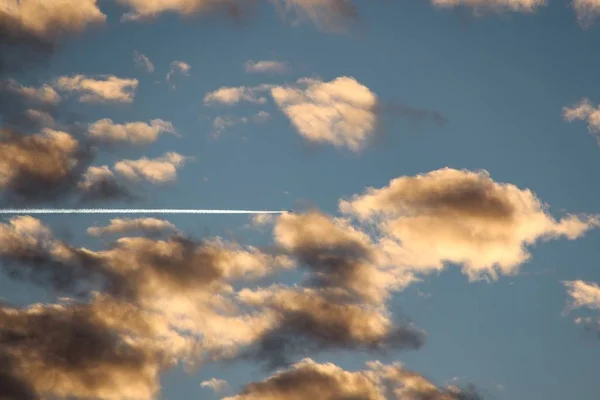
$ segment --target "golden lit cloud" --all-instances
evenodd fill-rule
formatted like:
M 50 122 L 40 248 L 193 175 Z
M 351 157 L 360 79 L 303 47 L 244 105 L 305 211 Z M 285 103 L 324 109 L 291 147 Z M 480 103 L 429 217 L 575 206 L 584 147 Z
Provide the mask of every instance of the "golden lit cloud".
M 384 236 L 380 243 L 386 253 L 399 263 L 424 272 L 443 269 L 446 263 L 460 264 L 470 279 L 497 278 L 498 273 L 509 275 L 517 273 L 519 266 L 531 257 L 526 248 L 540 240 L 547 240 L 565 237 L 572 240 L 581 236 L 588 230 L 600 225 L 599 217 L 568 215 L 558 220 L 552 217 L 534 193 L 511 184 L 494 182 L 486 171 L 471 171 L 446 168 L 412 177 L 394 178 L 384 189 L 368 188 L 365 193 L 340 202 L 339 207 L 342 212 L 355 217 L 361 221 L 375 224 Z
M 96 78 L 80 75 L 76 75 L 71 77 L 64 76 L 57 79 L 55 84 L 57 88 L 63 91 L 80 93 L 79 101 L 84 102 L 105 102 L 130 103 L 133 101 L 138 84 L 138 79 L 125 79 L 114 76 L 108 76 Z

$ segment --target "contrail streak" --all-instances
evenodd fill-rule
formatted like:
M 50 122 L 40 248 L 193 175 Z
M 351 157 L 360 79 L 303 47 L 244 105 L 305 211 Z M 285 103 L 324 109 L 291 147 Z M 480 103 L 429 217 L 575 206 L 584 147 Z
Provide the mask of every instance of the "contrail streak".
M 85 209 L 0 209 L 0 214 L 283 214 L 288 211 L 260 210 L 232 210 L 210 209 L 112 209 L 89 208 Z

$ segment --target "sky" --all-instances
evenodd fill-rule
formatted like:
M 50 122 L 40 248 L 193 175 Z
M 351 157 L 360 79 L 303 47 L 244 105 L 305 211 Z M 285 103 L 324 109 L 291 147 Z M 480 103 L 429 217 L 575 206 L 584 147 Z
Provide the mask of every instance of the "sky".
M 282 214 L 230 215 L 2 215 L 0 223 L 0 400 L 181 400 L 194 399 L 257 400 L 514 400 L 598 399 L 600 358 L 600 192 L 595 171 L 600 170 L 600 56 L 595 50 L 600 33 L 600 0 L 515 0 L 0 0 L 0 204 L 2 208 L 191 208 L 282 210 Z

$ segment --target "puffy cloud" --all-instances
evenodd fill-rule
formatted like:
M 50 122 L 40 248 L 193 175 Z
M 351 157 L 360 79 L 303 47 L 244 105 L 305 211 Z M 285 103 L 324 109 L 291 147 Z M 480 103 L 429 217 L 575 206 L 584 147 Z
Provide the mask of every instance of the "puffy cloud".
M 273 323 L 268 314 L 250 314 L 239 309 L 231 299 L 231 282 L 252 280 L 292 266 L 287 258 L 280 256 L 272 256 L 252 247 L 244 247 L 215 238 L 199 242 L 177 235 L 165 240 L 157 240 L 139 237 L 119 238 L 110 249 L 97 252 L 85 250 L 85 254 L 94 260 L 107 278 L 107 290 L 114 296 L 132 301 L 145 309 L 152 310 L 166 318 L 171 329 L 188 332 L 195 338 L 196 350 L 188 355 L 196 360 L 206 357 L 214 359 L 234 356 L 240 348 L 254 343 Z
M 596 137 L 600 144 L 600 107 L 596 107 L 587 99 L 582 99 L 579 103 L 570 107 L 563 107 L 563 117 L 567 122 L 571 122 L 577 120 L 585 121 L 587 123 L 589 132 Z
M 132 307 L 119 304 L 98 295 L 90 304 L 67 303 L 51 305 L 33 305 L 25 309 L 0 306 L 0 359 L 4 360 L 0 367 L 0 380 L 10 383 L 7 388 L 3 383 L 0 388 L 0 398 L 33 399 L 56 397 L 94 398 L 104 400 L 130 399 L 149 400 L 154 399 L 160 388 L 158 377 L 160 371 L 170 366 L 167 350 L 172 343 L 158 339 L 162 333 L 151 321 L 146 319 Z
M 43 127 L 52 127 L 54 124 L 54 117 L 59 108 L 60 96 L 53 87 L 47 84 L 37 87 L 20 85 L 16 80 L 9 79 L 9 80 L 0 81 L 0 116 L 5 126 L 28 131 L 35 131 Z
M 243 101 L 258 104 L 262 104 L 266 103 L 266 98 L 260 93 L 268 89 L 268 85 L 263 85 L 256 87 L 222 87 L 212 92 L 207 93 L 204 98 L 204 104 L 222 104 L 231 106 Z
M 99 236 L 104 234 L 123 233 L 133 231 L 140 231 L 148 233 L 157 233 L 167 231 L 177 231 L 176 227 L 168 221 L 154 218 L 143 218 L 131 219 L 127 218 L 125 219 L 117 218 L 115 219 L 111 219 L 109 225 L 104 227 L 91 227 L 87 229 L 88 234 L 95 236 Z
M 259 310 L 264 309 L 274 322 L 270 328 L 263 333 L 256 347 L 248 353 L 253 356 L 268 362 L 270 366 L 277 366 L 287 363 L 287 356 L 302 350 L 335 349 L 349 349 L 380 350 L 390 346 L 399 349 L 416 349 L 422 346 L 425 336 L 424 332 L 409 324 L 398 326 L 394 324 L 384 307 L 367 305 L 347 301 L 332 289 L 292 288 L 277 285 L 269 288 L 253 290 L 243 289 L 239 294 L 240 300 L 249 306 L 256 306 Z
M 31 87 L 23 86 L 14 80 L 10 79 L 2 83 L 2 89 L 21 95 L 31 102 L 50 104 L 57 104 L 61 99 L 59 95 L 52 86 L 45 84 L 39 87 Z
M 222 400 L 297 400 L 309 398 L 317 398 L 329 400 L 361 399 L 368 400 L 419 400 L 423 399 L 436 400 L 477 400 L 482 398 L 473 388 L 465 390 L 452 386 L 442 389 L 438 387 L 419 374 L 405 369 L 399 364 L 385 365 L 379 362 L 368 362 L 369 369 L 355 372 L 347 371 L 331 363 L 318 363 L 308 358 L 293 365 L 288 369 L 278 371 L 273 375 L 262 381 L 250 383 L 237 395 Z
M 288 70 L 288 66 L 284 63 L 270 60 L 256 61 L 248 60 L 244 65 L 244 70 L 248 73 L 283 73 Z
M 24 204 L 50 202 L 60 200 L 78 199 L 83 202 L 97 202 L 118 199 L 134 199 L 133 194 L 118 182 L 108 167 L 88 167 L 95 156 L 86 144 L 81 142 L 68 133 L 47 128 L 44 128 L 40 134 L 26 135 L 10 130 L 0 130 L 0 188 L 3 192 L 4 201 Z
M 245 247 L 216 238 L 197 241 L 178 235 L 162 240 L 140 237 L 122 237 L 105 250 L 95 251 L 84 248 L 74 248 L 54 238 L 51 231 L 36 219 L 29 217 L 11 219 L 10 225 L 0 225 L 0 265 L 14 277 L 29 279 L 38 284 L 51 284 L 58 290 L 85 294 L 85 288 L 91 283 L 102 288 L 109 298 L 151 314 L 158 319 L 156 329 L 160 328 L 163 332 L 155 338 L 176 341 L 168 353 L 195 363 L 205 358 L 214 359 L 235 356 L 241 348 L 256 342 L 276 321 L 267 313 L 249 313 L 240 308 L 232 298 L 233 290 L 230 283 L 256 279 L 293 265 L 285 256 L 271 255 L 252 247 Z M 182 334 L 186 331 L 184 343 L 180 343 Z M 119 317 L 115 315 L 114 323 L 119 323 Z
M 31 135 L 22 135 L 13 131 L 1 130 L 0 135 L 0 186 L 7 196 L 24 202 L 35 201 L 42 199 L 49 200 L 59 197 L 64 191 L 73 186 L 75 181 L 80 173 L 79 168 L 84 158 L 80 153 L 79 142 L 67 133 L 46 128 L 41 134 Z
M 415 279 L 411 274 L 399 268 L 389 269 L 378 245 L 372 241 L 366 233 L 352 226 L 348 220 L 330 217 L 318 212 L 310 212 L 305 214 L 285 214 L 279 217 L 274 228 L 275 242 L 290 255 L 311 271 L 311 284 L 322 287 L 344 292 L 372 304 L 381 304 L 386 300 L 390 291 L 403 288 Z
M 37 61 L 52 53 L 53 45 L 58 39 L 66 34 L 82 32 L 88 25 L 105 23 L 106 17 L 98 8 L 96 0 L 5 0 L 0 11 L 0 72 L 6 71 L 22 71 L 23 65 L 32 61 L 32 59 Z
M 133 101 L 138 84 L 138 79 L 129 79 L 119 78 L 115 76 L 107 76 L 95 78 L 82 75 L 77 75 L 70 77 L 63 76 L 57 79 L 55 84 L 57 88 L 64 91 L 81 93 L 79 100 L 82 102 L 106 102 L 129 103 Z
M 376 130 L 378 121 L 377 110 L 377 96 L 368 88 L 351 77 L 340 77 L 328 82 L 324 82 L 316 79 L 304 78 L 299 80 L 296 86 L 281 86 L 272 88 L 271 93 L 277 105 L 286 115 L 300 134 L 306 139 L 315 143 L 330 143 L 337 147 L 346 147 L 353 151 L 357 152 L 361 150 L 373 136 Z
M 92 260 L 83 253 L 75 250 L 54 238 L 52 231 L 39 220 L 28 216 L 11 218 L 7 224 L 0 224 L 0 269 L 17 279 L 29 280 L 36 284 L 51 285 L 55 288 L 62 291 L 77 291 L 81 282 L 88 282 L 100 276 L 101 271 L 96 270 Z
M 486 277 L 496 279 L 499 273 L 510 275 L 518 272 L 518 267 L 530 257 L 527 247 L 540 240 L 547 240 L 565 237 L 572 240 L 581 236 L 590 229 L 600 225 L 599 217 L 568 215 L 558 220 L 554 219 L 534 193 L 511 184 L 494 182 L 486 171 L 471 171 L 446 168 L 412 177 L 402 177 L 394 179 L 382 189 L 368 188 L 365 193 L 340 202 L 339 207 L 343 213 L 354 216 L 361 221 L 376 224 L 383 237 L 380 241 L 380 247 L 397 263 L 416 271 L 424 272 L 443 269 L 446 263 L 460 264 L 471 280 Z
M 176 130 L 172 123 L 159 119 L 152 119 L 150 123 L 140 122 L 131 122 L 123 124 L 116 124 L 110 119 L 104 118 L 90 125 L 88 131 L 91 138 L 103 141 L 114 142 L 129 142 L 134 144 L 143 145 L 149 144 L 155 142 L 161 133 L 167 133 L 176 134 Z
M 63 32 L 78 32 L 84 30 L 88 25 L 106 21 L 106 16 L 97 7 L 97 0 L 52 0 L 48 1 L 30 0 L 7 0 L 0 14 L 0 26 L 10 26 L 14 32 L 26 33 L 40 38 L 53 37 Z
M 431 0 L 434 5 L 447 8 L 461 6 L 471 7 L 477 11 L 489 10 L 502 11 L 531 12 L 535 11 L 539 8 L 547 4 L 547 0 Z
M 130 191 L 128 187 L 119 181 L 108 166 L 90 166 L 85 172 L 78 184 L 78 187 L 82 193 L 81 198 L 84 203 L 95 203 L 113 200 L 118 200 L 133 201 L 139 197 Z
M 123 160 L 115 163 L 114 170 L 128 179 L 133 180 L 138 180 L 142 178 L 153 183 L 164 183 L 176 180 L 177 169 L 182 167 L 188 157 L 186 157 L 174 152 L 168 152 L 162 156 L 154 159 L 150 159 L 146 157 L 136 160 Z
M 154 72 L 155 68 L 153 64 L 147 56 L 137 51 L 134 51 L 134 61 L 137 67 L 139 67 L 143 68 L 149 73 L 150 73 Z
M 225 380 L 214 378 L 210 378 L 212 379 L 201 382 L 200 386 L 204 388 L 209 388 L 215 391 L 215 392 L 219 392 L 224 391 L 227 387 L 228 389 L 228 384 Z

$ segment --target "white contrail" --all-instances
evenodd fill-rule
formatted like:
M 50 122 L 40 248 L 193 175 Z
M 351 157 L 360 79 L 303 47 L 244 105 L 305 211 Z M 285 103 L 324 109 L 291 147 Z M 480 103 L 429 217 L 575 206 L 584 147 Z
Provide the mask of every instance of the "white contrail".
M 258 210 L 232 210 L 210 209 L 110 209 L 89 208 L 85 209 L 0 209 L 0 214 L 283 214 L 288 211 Z

